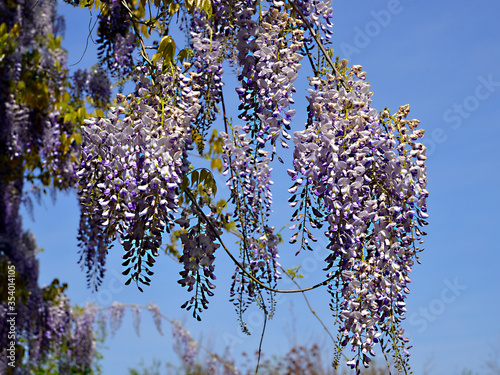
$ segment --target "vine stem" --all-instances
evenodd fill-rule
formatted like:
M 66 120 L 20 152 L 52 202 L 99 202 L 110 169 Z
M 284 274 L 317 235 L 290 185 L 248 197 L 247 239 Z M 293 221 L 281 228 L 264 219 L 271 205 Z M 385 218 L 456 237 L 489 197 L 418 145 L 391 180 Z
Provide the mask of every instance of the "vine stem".
M 327 285 L 329 281 L 336 277 L 339 271 L 322 282 L 306 288 L 293 290 L 285 290 L 275 289 L 268 286 L 263 283 L 247 271 L 228 249 L 218 233 L 216 229 L 201 208 L 190 190 L 186 188 L 185 192 L 188 197 L 199 212 L 201 216 L 216 236 L 221 245 L 225 251 L 234 263 L 242 272 L 244 274 L 257 284 L 263 288 L 269 291 L 277 293 L 299 293 L 315 289 L 322 286 Z
M 334 63 L 328 54 L 326 50 L 312 26 L 307 18 L 295 3 L 293 0 L 289 0 L 289 3 L 297 13 L 303 21 L 308 29 L 315 40 L 322 53 L 329 64 L 332 68 L 335 74 L 340 76 L 340 74 L 336 68 Z M 347 88 L 344 83 L 343 79 L 341 79 L 341 83 L 343 87 L 347 90 Z
M 134 18 L 137 18 L 133 13 L 129 6 L 128 5 L 124 0 L 122 0 L 121 3 L 126 9 L 128 11 L 134 30 L 135 33 L 139 40 L 141 47 L 141 56 L 147 61 L 148 65 L 152 68 L 154 67 L 152 63 L 149 58 L 144 41 L 141 34 L 138 29 L 135 21 Z

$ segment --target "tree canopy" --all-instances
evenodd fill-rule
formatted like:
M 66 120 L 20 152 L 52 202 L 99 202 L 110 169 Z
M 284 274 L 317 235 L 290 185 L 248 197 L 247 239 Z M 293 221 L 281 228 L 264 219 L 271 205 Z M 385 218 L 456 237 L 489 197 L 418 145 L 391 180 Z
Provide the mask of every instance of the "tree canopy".
M 344 348 L 350 348 L 347 365 L 359 372 L 362 366 L 368 367 L 377 347 L 391 354 L 399 372 L 409 372 L 409 344 L 402 327 L 412 267 L 418 259 L 427 218 L 426 147 L 418 141 L 425 133 L 411 117 L 409 104 L 394 111 L 372 108 L 372 91 L 363 68 L 335 55 L 331 41 L 333 14 L 331 0 L 258 1 L 248 0 L 82 0 L 67 1 L 84 12 L 98 12 L 98 61 L 90 70 L 80 69 L 70 74 L 61 44 L 64 22 L 56 13 L 54 0 L 11 0 L 0 4 L 0 174 L 0 263 L 2 275 L 11 275 L 17 286 L 14 293 L 2 280 L 0 316 L 7 320 L 10 311 L 18 311 L 14 339 L 16 365 L 3 364 L 11 371 L 38 367 L 57 356 L 60 371 L 88 371 L 94 358 L 96 306 L 74 309 L 64 295 L 65 285 L 56 280 L 48 287 L 39 288 L 34 236 L 22 229 L 19 208 L 28 187 L 34 197 L 48 190 L 77 190 L 82 212 L 78 237 L 81 264 L 90 288 L 98 289 L 106 272 L 106 256 L 117 240 L 123 252 L 123 275 L 140 290 L 154 282 L 155 260 L 163 253 L 176 257 L 182 266 L 178 283 L 190 293 L 184 307 L 199 321 L 214 292 L 217 272 L 214 265 L 215 256 L 229 256 L 235 265 L 229 297 L 233 301 L 242 330 L 246 331 L 244 312 L 255 303 L 267 318 L 273 317 L 275 293 L 293 293 L 326 287 L 338 337 L 332 350 L 334 367 L 339 365 Z M 304 289 L 280 290 L 279 282 L 285 271 L 278 262 L 282 242 L 295 252 L 314 251 L 319 237 L 326 241 L 329 254 L 325 260 L 323 281 Z M 293 210 L 290 232 L 278 232 L 272 214 L 274 198 L 286 199 Z M 287 168 L 290 183 L 286 194 L 272 190 L 274 169 Z M 239 99 L 237 119 L 227 115 L 225 97 L 232 95 Z M 9 326 L 0 327 L 0 347 L 6 354 L 10 350 Z M 305 100 L 300 100 L 295 81 L 305 73 L 308 84 Z M 230 249 L 223 240 L 227 234 L 238 238 L 238 250 Z M 296 111 L 305 111 L 306 122 L 293 121 Z M 221 185 L 215 175 L 221 173 L 227 182 Z M 227 187 L 226 200 L 216 193 Z M 134 87 L 125 95 L 122 91 L 132 83 Z M 112 84 L 121 91 L 113 94 Z

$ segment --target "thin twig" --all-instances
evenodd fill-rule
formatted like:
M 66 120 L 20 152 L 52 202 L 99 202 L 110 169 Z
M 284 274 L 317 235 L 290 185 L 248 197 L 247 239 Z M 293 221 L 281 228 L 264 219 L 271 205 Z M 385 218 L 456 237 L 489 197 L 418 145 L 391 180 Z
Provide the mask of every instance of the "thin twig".
M 92 22 L 92 12 L 90 9 L 90 17 L 89 24 L 88 29 L 89 27 L 89 33 L 86 40 L 85 48 L 80 59 L 75 63 L 70 65 L 70 66 L 74 66 L 80 63 L 82 60 L 87 50 L 88 46 L 88 41 L 90 37 L 91 39 L 91 35 L 98 21 L 96 18 L 96 21 L 92 27 L 91 29 L 90 26 Z
M 335 339 L 324 323 L 317 314 L 312 308 L 305 293 L 303 291 L 302 294 L 310 311 L 316 318 L 320 323 L 332 340 L 334 344 L 336 343 Z M 284 268 L 280 265 L 279 269 L 280 268 L 299 289 L 301 287 L 300 286 L 291 275 L 288 274 Z
M 341 76 L 336 68 L 334 63 L 328 54 L 326 50 L 320 40 L 315 31 L 309 22 L 307 18 L 298 7 L 293 0 L 289 0 L 290 4 L 298 14 L 306 25 L 311 34 L 315 40 L 317 44 L 324 56 L 327 61 L 332 68 L 335 74 L 341 77 Z M 347 89 L 344 83 L 343 79 L 341 79 L 341 83 L 344 88 Z
M 264 322 L 261 336 L 259 344 L 258 353 L 257 365 L 256 366 L 255 374 L 258 374 L 259 364 L 260 366 L 261 350 L 263 341 L 265 333 L 267 321 L 267 315 L 268 315 L 267 311 L 264 306 Z
M 306 51 L 306 54 L 311 65 L 311 69 L 312 68 L 314 72 L 316 77 L 319 77 L 320 75 L 320 74 L 315 65 L 312 59 L 310 50 L 308 48 L 306 43 L 304 43 L 304 47 Z

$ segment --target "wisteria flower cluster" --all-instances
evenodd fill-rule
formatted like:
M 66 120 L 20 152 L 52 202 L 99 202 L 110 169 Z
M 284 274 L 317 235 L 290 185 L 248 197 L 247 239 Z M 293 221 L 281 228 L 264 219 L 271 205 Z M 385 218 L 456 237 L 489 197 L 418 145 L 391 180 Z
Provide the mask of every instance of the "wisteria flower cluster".
M 82 248 L 82 259 L 89 272 L 89 277 L 95 277 L 98 284 L 102 278 L 104 261 L 108 247 L 118 236 L 125 250 L 124 260 L 125 274 L 130 274 L 129 280 L 149 284 L 152 267 L 162 241 L 162 233 L 172 227 L 174 218 L 173 213 L 178 210 L 179 187 L 188 167 L 187 152 L 191 147 L 191 121 L 196 118 L 199 108 L 198 100 L 199 92 L 192 89 L 193 80 L 179 72 L 159 77 L 157 91 L 153 92 L 143 87 L 151 83 L 144 73 L 140 79 L 137 99 L 130 103 L 129 113 L 124 107 L 117 106 L 111 109 L 106 118 L 88 120 L 84 127 L 85 145 L 82 152 L 83 158 L 78 175 L 80 179 L 80 200 L 82 207 L 82 215 L 79 238 Z
M 44 131 L 44 138 L 41 151 L 43 169 L 53 176 L 53 184 L 62 188 L 69 186 L 74 186 L 76 182 L 76 170 L 78 165 L 75 156 L 80 154 L 80 145 L 76 142 L 72 142 L 68 145 L 62 144 L 62 138 L 69 140 L 70 134 L 64 126 L 60 124 L 61 120 L 61 115 L 57 111 L 49 114 Z
M 121 0 L 106 0 L 102 2 L 106 4 L 99 16 L 99 24 L 97 32 L 98 36 L 97 41 L 98 44 L 99 58 L 106 63 L 107 67 L 114 73 L 118 74 L 129 73 L 133 68 L 133 63 L 132 54 L 135 44 L 135 35 L 132 31 L 131 15 L 128 10 L 124 5 L 125 4 L 129 7 L 133 6 L 130 0 L 125 0 L 123 5 Z
M 183 248 L 183 253 L 180 259 L 184 269 L 180 272 L 181 278 L 178 282 L 183 286 L 187 287 L 189 292 L 195 290 L 195 295 L 181 306 L 189 310 L 193 307 L 193 315 L 197 320 L 201 320 L 199 313 L 208 308 L 208 298 L 214 294 L 212 290 L 216 287 L 210 282 L 216 279 L 214 272 L 215 251 L 221 246 L 216 243 L 217 235 L 223 234 L 218 225 L 211 217 L 211 226 L 204 220 L 200 218 L 197 225 L 185 225 L 186 232 L 179 235 Z M 190 209 L 184 209 L 183 214 L 184 219 L 189 213 Z M 212 228 L 215 228 L 216 234 Z
M 61 363 L 71 364 L 74 368 L 82 370 L 89 368 L 94 359 L 95 351 L 95 337 L 94 328 L 96 308 L 90 304 L 84 309 L 75 308 L 71 306 L 67 297 L 63 294 L 59 294 L 52 300 L 44 300 L 41 295 L 31 296 L 26 305 L 20 305 L 18 311 L 26 318 L 20 318 L 16 320 L 19 329 L 18 334 L 22 331 L 31 336 L 26 349 L 30 361 L 29 365 L 34 369 L 39 364 L 44 363 L 49 355 L 56 353 L 60 357 Z M 4 334 L 0 340 L 2 349 L 7 348 L 10 344 L 7 333 L 2 328 L 0 332 Z M 13 316 L 7 315 L 7 310 L 3 304 L 0 307 L 0 318 L 5 321 Z M 0 369 L 7 370 L 3 367 L 3 359 L 0 363 Z
M 224 71 L 222 64 L 224 57 L 224 50 L 223 35 L 219 33 L 214 32 L 207 19 L 205 12 L 196 11 L 192 23 L 191 41 L 196 57 L 193 62 L 196 78 L 201 94 L 200 100 L 201 106 L 196 124 L 197 132 L 204 138 L 207 129 L 209 129 L 216 117 L 216 113 L 219 112 L 218 106 L 221 101 L 223 83 L 222 78 Z
M 115 301 L 116 302 L 113 302 L 109 309 L 109 322 L 112 334 L 114 335 L 118 330 L 121 326 L 125 312 L 125 307 L 124 305 L 120 303 Z
M 131 72 L 134 65 L 133 57 L 133 53 L 135 49 L 136 43 L 136 37 L 134 33 L 129 30 L 125 35 L 117 34 L 113 45 L 114 63 L 111 64 L 111 71 L 118 74 L 123 76 Z
M 94 101 L 97 107 L 104 107 L 109 102 L 111 95 L 111 83 L 108 76 L 106 72 L 103 68 L 99 67 L 91 70 L 88 79 L 88 84 L 87 89 L 89 94 Z
M 76 316 L 74 320 L 74 334 L 71 339 L 71 346 L 73 349 L 70 355 L 78 359 L 77 363 L 79 363 L 82 368 L 89 368 L 93 361 L 96 343 L 94 336 L 94 327 L 97 310 L 96 306 L 92 304 L 87 304 L 81 313 Z
M 271 174 L 270 161 L 267 151 L 260 150 L 259 154 L 264 157 L 257 157 L 251 143 L 251 139 L 241 127 L 235 126 L 233 133 L 233 139 L 223 132 L 225 140 L 223 157 L 226 169 L 224 173 L 230 177 L 227 183 L 231 191 L 231 200 L 235 207 L 234 218 L 241 233 L 242 237 L 240 244 L 243 259 L 242 266 L 249 269 L 254 278 L 274 286 L 280 276 L 278 258 L 279 258 L 277 246 L 278 242 L 274 227 L 268 226 L 268 217 L 271 213 L 272 199 L 271 187 L 273 183 L 270 178 Z M 237 267 L 233 279 L 231 290 L 231 300 L 244 311 L 246 307 L 255 297 L 260 286 L 250 279 Z
M 198 354 L 198 344 L 192 337 L 188 330 L 182 326 L 181 322 L 175 321 L 173 323 L 172 333 L 175 341 L 174 346 L 175 349 L 181 356 L 184 366 L 189 369 L 194 366 L 195 360 Z
M 331 28 L 333 25 L 331 20 L 333 17 L 332 0 L 297 0 L 295 3 L 305 17 L 307 17 L 308 22 L 314 27 L 322 43 L 328 44 L 331 38 L 332 33 Z M 310 42 L 312 38 L 308 36 L 306 41 Z
M 12 96 L 9 100 L 4 103 L 5 107 L 5 119 L 10 129 L 7 144 L 8 150 L 11 158 L 20 156 L 25 152 L 31 152 L 32 142 L 29 132 L 29 124 L 30 126 L 29 118 L 30 112 L 27 106 L 18 104 Z
M 337 268 L 341 276 L 336 285 L 329 288 L 335 300 L 341 292 L 339 317 L 342 322 L 340 329 L 344 336 L 342 346 L 350 342 L 353 348 L 359 350 L 364 364 L 369 362 L 368 352 L 374 355 L 373 348 L 381 333 L 404 341 L 399 323 L 406 310 L 404 301 L 408 292 L 409 274 L 419 249 L 416 245 L 423 233 L 418 227 L 426 222 L 426 201 L 425 146 L 414 141 L 423 135 L 423 131 L 415 130 L 418 120 L 406 120 L 410 106 L 401 107 L 396 115 L 389 117 L 387 110 L 380 116 L 370 105 L 372 93 L 360 66 L 354 66 L 345 79 L 339 76 L 327 75 L 327 79 L 312 77 L 310 83 L 313 88 L 309 89 L 310 120 L 305 130 L 295 133 L 294 170 L 288 170 L 295 182 L 290 191 L 294 194 L 299 187 L 311 198 L 301 202 L 293 220 L 304 223 L 302 231 L 311 232 L 305 227 L 308 221 L 316 228 L 314 217 L 319 217 L 329 225 L 325 233 L 330 242 L 328 248 L 331 252 L 327 259 L 327 269 Z M 297 203 L 293 195 L 292 206 Z
M 303 46 L 302 37 L 304 31 L 299 29 L 301 21 L 289 16 L 287 12 L 279 12 L 277 8 L 273 8 L 264 16 L 264 21 L 260 27 L 249 22 L 248 26 L 253 25 L 252 29 L 243 35 L 248 44 L 248 55 L 240 57 L 242 64 L 242 71 L 239 77 L 242 87 L 237 89 L 242 103 L 239 108 L 242 112 L 240 118 L 247 121 L 257 121 L 258 127 L 251 130 L 257 134 L 257 140 L 262 148 L 269 139 L 275 153 L 275 143 L 282 135 L 286 139 L 291 138 L 285 130 L 290 130 L 290 121 L 296 110 L 290 109 L 290 104 L 293 104 L 292 94 L 296 91 L 293 84 L 297 77 L 301 66 L 300 61 L 303 57 L 299 52 Z M 249 130 L 249 126 L 244 126 L 245 130 Z M 248 35 L 255 35 L 253 39 Z M 286 39 L 289 34 L 290 40 Z

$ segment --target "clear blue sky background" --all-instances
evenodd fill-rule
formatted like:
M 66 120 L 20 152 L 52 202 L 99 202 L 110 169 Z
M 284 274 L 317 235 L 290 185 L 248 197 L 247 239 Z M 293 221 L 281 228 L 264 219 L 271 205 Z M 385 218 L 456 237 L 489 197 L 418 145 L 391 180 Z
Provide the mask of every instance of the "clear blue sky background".
M 413 345 L 411 363 L 416 374 L 459 374 L 465 367 L 486 374 L 485 362 L 495 349 L 500 350 L 500 325 L 498 319 L 500 293 L 496 284 L 500 259 L 498 233 L 499 186 L 500 159 L 498 155 L 500 136 L 498 111 L 500 95 L 500 3 L 496 1 L 457 1 L 363 0 L 359 1 L 334 1 L 334 41 L 335 54 L 363 66 L 374 91 L 374 105 L 378 110 L 387 107 L 394 111 L 406 102 L 411 105 L 411 117 L 418 118 L 426 132 L 425 142 L 428 148 L 428 179 L 430 223 L 427 227 L 426 250 L 421 256 L 422 265 L 415 265 L 408 301 L 408 317 L 404 325 Z M 247 337 L 240 333 L 233 307 L 228 301 L 229 278 L 233 269 L 224 253 L 219 254 L 216 265 L 218 278 L 216 293 L 200 324 L 179 307 L 189 296 L 176 282 L 180 267 L 167 257 L 161 257 L 156 265 L 153 285 L 140 294 L 134 286 L 125 287 L 121 275 L 121 247 L 114 246 L 107 262 L 107 276 L 99 293 L 93 294 L 86 289 L 85 276 L 78 266 L 76 238 L 79 215 L 76 194 L 59 195 L 55 206 L 47 196 L 42 206 L 35 208 L 35 223 L 25 214 L 24 225 L 35 233 L 39 246 L 46 250 L 40 255 L 40 284 L 48 284 L 55 277 L 70 284 L 68 293 L 74 304 L 97 300 L 104 307 L 113 301 L 146 304 L 154 300 L 168 317 L 182 321 L 195 337 L 220 353 L 227 345 L 236 359 L 242 351 L 252 352 L 257 349 L 262 320 L 257 308 L 251 309 L 247 315 L 253 336 Z M 105 343 L 103 367 L 105 374 L 121 374 L 144 358 L 149 364 L 153 358 L 174 362 L 170 326 L 165 321 L 163 337 L 156 332 L 151 318 L 143 312 L 140 338 L 136 336 L 129 312 L 120 331 Z M 294 343 L 321 343 L 327 354 L 332 352 L 332 343 L 308 310 L 301 296 L 280 297 L 276 316 L 268 325 L 263 347 L 264 355 L 282 354 Z M 75 63 L 83 52 L 89 19 L 87 12 L 63 7 L 67 26 L 65 45 L 69 52 L 69 64 Z M 301 262 L 305 277 L 300 284 L 307 286 L 321 280 L 325 244 L 319 243 L 318 252 L 293 259 L 294 251 L 285 245 L 281 248 L 282 264 L 288 268 Z M 325 290 L 315 290 L 309 294 L 311 304 L 326 323 L 335 331 L 328 307 L 328 295 Z M 284 225 L 290 213 L 279 191 L 288 187 L 288 182 L 274 185 L 278 225 Z M 89 66 L 95 62 L 95 48 L 91 46 L 80 64 L 72 69 Z M 225 97 L 233 95 L 231 88 L 226 86 Z M 296 130 L 302 127 L 301 117 L 297 117 Z M 275 181 L 286 180 L 278 172 Z M 306 102 L 297 99 L 298 109 Z

